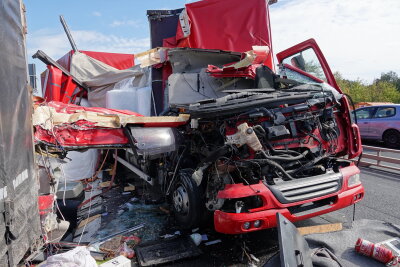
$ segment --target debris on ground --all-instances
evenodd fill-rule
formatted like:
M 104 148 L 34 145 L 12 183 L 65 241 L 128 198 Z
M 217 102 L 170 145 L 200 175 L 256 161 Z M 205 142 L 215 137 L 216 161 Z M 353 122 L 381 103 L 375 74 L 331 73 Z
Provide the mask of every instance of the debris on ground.
M 99 267 L 130 267 L 131 265 L 131 261 L 126 257 L 121 255 L 119 256 L 114 258 L 99 265 Z
M 135 249 L 140 266 L 149 266 L 168 263 L 169 262 L 175 261 L 191 257 L 195 257 L 200 255 L 201 251 L 193 242 L 192 238 L 185 236 L 179 237 L 157 241 L 151 243 L 145 244 L 139 246 Z
M 91 256 L 90 252 L 87 248 L 82 246 L 78 246 L 78 247 L 66 252 L 58 254 L 48 257 L 46 263 L 41 267 L 58 267 L 62 266 L 69 267 L 73 267 L 77 266 L 84 267 L 97 267 L 96 260 Z

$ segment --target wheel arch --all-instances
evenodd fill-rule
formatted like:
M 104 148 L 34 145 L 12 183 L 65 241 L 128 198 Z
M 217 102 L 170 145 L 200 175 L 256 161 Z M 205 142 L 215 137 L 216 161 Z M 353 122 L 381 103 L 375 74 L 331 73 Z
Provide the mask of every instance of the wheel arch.
M 400 131 L 398 129 L 394 128 L 389 128 L 385 130 L 382 134 L 381 139 L 383 140 L 384 137 L 386 133 L 390 131 L 394 131 L 400 134 Z

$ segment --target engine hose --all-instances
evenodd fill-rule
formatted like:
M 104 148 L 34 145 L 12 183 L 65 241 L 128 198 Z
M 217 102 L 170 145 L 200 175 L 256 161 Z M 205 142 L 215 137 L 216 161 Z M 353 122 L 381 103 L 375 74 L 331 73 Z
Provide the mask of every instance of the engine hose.
M 282 172 L 282 173 L 285 177 L 287 179 L 282 179 L 286 181 L 289 180 L 294 180 L 294 179 L 290 174 L 286 172 L 280 164 L 272 160 L 266 159 L 264 159 L 265 163 L 266 163 L 271 166 L 276 168 L 277 169 Z
M 275 150 L 271 144 L 267 140 L 266 144 L 268 148 L 272 153 L 277 154 L 287 153 L 291 154 L 295 154 L 297 156 L 302 154 L 298 152 L 293 150 L 287 150 L 289 149 L 283 150 Z
M 282 173 L 287 179 L 288 180 L 294 180 L 294 178 L 287 172 L 283 168 L 280 164 L 272 160 L 268 159 L 268 155 L 264 152 L 266 151 L 262 151 L 263 155 L 267 158 L 263 160 L 263 161 L 269 165 L 274 167 L 280 171 L 282 172 Z
M 296 174 L 303 171 L 307 170 L 311 168 L 320 161 L 327 158 L 327 156 L 320 156 L 305 164 L 299 168 L 295 170 L 290 170 L 289 173 L 294 174 Z
M 299 160 L 303 158 L 308 154 L 308 149 L 301 154 L 297 156 L 281 157 L 283 156 L 268 156 L 264 151 L 263 154 L 265 158 L 270 160 L 285 161 L 295 161 Z
M 296 151 L 290 150 L 287 149 L 282 151 L 276 150 L 273 147 L 266 139 L 266 144 L 270 151 L 274 153 L 275 154 L 287 153 L 292 154 L 296 154 L 294 155 L 299 156 L 302 154 Z M 256 132 L 262 135 L 266 138 L 266 133 L 264 129 L 261 125 L 256 125 L 252 127 Z

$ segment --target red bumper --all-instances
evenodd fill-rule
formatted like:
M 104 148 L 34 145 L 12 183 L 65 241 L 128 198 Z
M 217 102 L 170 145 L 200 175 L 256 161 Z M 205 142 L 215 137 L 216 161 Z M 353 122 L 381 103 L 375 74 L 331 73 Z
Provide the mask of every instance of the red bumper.
M 252 185 L 249 191 L 249 186 L 241 184 L 236 184 L 223 190 L 218 194 L 224 198 L 228 198 L 233 199 L 257 195 L 261 197 L 264 203 L 263 207 L 251 210 L 246 213 L 229 213 L 218 210 L 214 212 L 214 223 L 216 231 L 227 234 L 239 234 L 269 228 L 276 227 L 276 213 L 279 212 L 291 221 L 294 222 L 317 216 L 347 207 L 361 200 L 364 195 L 364 187 L 360 184 L 350 187 L 348 185 L 348 179 L 352 176 L 360 172 L 356 166 L 349 166 L 341 170 L 343 181 L 342 187 L 338 192 L 317 198 L 287 204 L 283 204 L 279 202 L 268 188 L 263 184 Z M 312 210 L 305 215 L 297 215 L 290 212 L 289 208 L 329 198 L 333 200 L 329 206 L 321 210 L 317 209 L 313 212 Z M 250 229 L 243 228 L 246 222 L 250 223 Z M 257 221 L 260 226 L 256 227 L 253 223 Z M 232 197 L 235 193 L 237 197 Z

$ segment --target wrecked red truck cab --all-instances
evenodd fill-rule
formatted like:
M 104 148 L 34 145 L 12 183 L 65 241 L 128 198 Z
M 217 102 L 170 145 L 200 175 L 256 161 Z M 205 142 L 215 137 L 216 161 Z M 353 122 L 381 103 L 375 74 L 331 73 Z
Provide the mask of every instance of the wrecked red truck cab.
M 267 2 L 263 0 L 239 1 L 237 5 L 218 0 L 205 0 L 187 5 L 185 10 L 148 11 L 153 49 L 135 56 L 135 60 L 141 61 L 141 66 L 136 65 L 131 71 L 138 85 L 151 76 L 151 113 L 158 116 L 142 116 L 110 109 L 82 108 L 73 107 L 75 114 L 67 114 L 68 108 L 59 108 L 53 103 L 53 109 L 47 111 L 50 117 L 37 116 L 35 138 L 37 145 L 62 147 L 63 151 L 93 148 L 125 148 L 126 152 L 118 155 L 117 159 L 153 188 L 159 198 L 169 203 L 177 223 L 182 227 L 190 229 L 198 226 L 212 216 L 217 232 L 229 234 L 240 234 L 276 226 L 276 212 L 281 213 L 291 221 L 299 221 L 347 207 L 361 200 L 365 194 L 360 179 L 360 171 L 351 160 L 360 155 L 362 148 L 358 127 L 352 120 L 349 100 L 339 88 L 325 59 L 315 40 L 311 39 L 276 54 L 279 65 L 275 68 Z M 50 118 L 61 118 L 58 124 L 46 125 Z M 102 92 L 113 91 L 113 85 L 107 83 Z M 97 84 L 88 91 L 89 101 Z M 222 37 L 217 40 L 210 38 L 217 33 Z M 232 16 L 218 17 L 221 11 Z M 233 16 L 248 11 L 249 16 Z M 212 19 L 221 19 L 224 23 Z
M 244 198 L 256 197 L 261 199 L 262 206 L 247 210 L 245 213 L 219 210 L 215 211 L 214 216 L 215 229 L 219 232 L 229 234 L 239 234 L 267 228 L 276 227 L 276 212 L 280 213 L 293 222 L 303 220 L 340 209 L 356 203 L 364 197 L 364 189 L 359 179 L 360 171 L 354 164 L 351 163 L 337 171 L 308 178 L 301 182 L 295 181 L 288 181 L 279 185 L 268 185 L 261 182 L 255 185 L 248 185 L 240 184 L 228 185 L 222 190 L 218 192 L 218 198 L 230 201 L 239 201 Z M 326 82 L 337 89 L 341 93 L 322 53 L 314 40 L 310 39 L 276 55 L 279 63 L 283 63 L 285 69 L 293 75 L 301 76 L 305 79 L 320 83 Z M 359 155 L 361 150 L 361 142 L 358 128 L 349 116 L 349 103 L 345 97 L 342 104 L 345 108 L 343 114 L 345 125 L 344 129 L 347 133 L 348 137 L 344 144 L 347 148 L 346 154 L 352 158 Z M 311 49 L 315 52 L 313 66 L 308 66 L 309 71 L 305 65 L 303 51 Z M 300 60 L 295 57 L 302 56 Z

